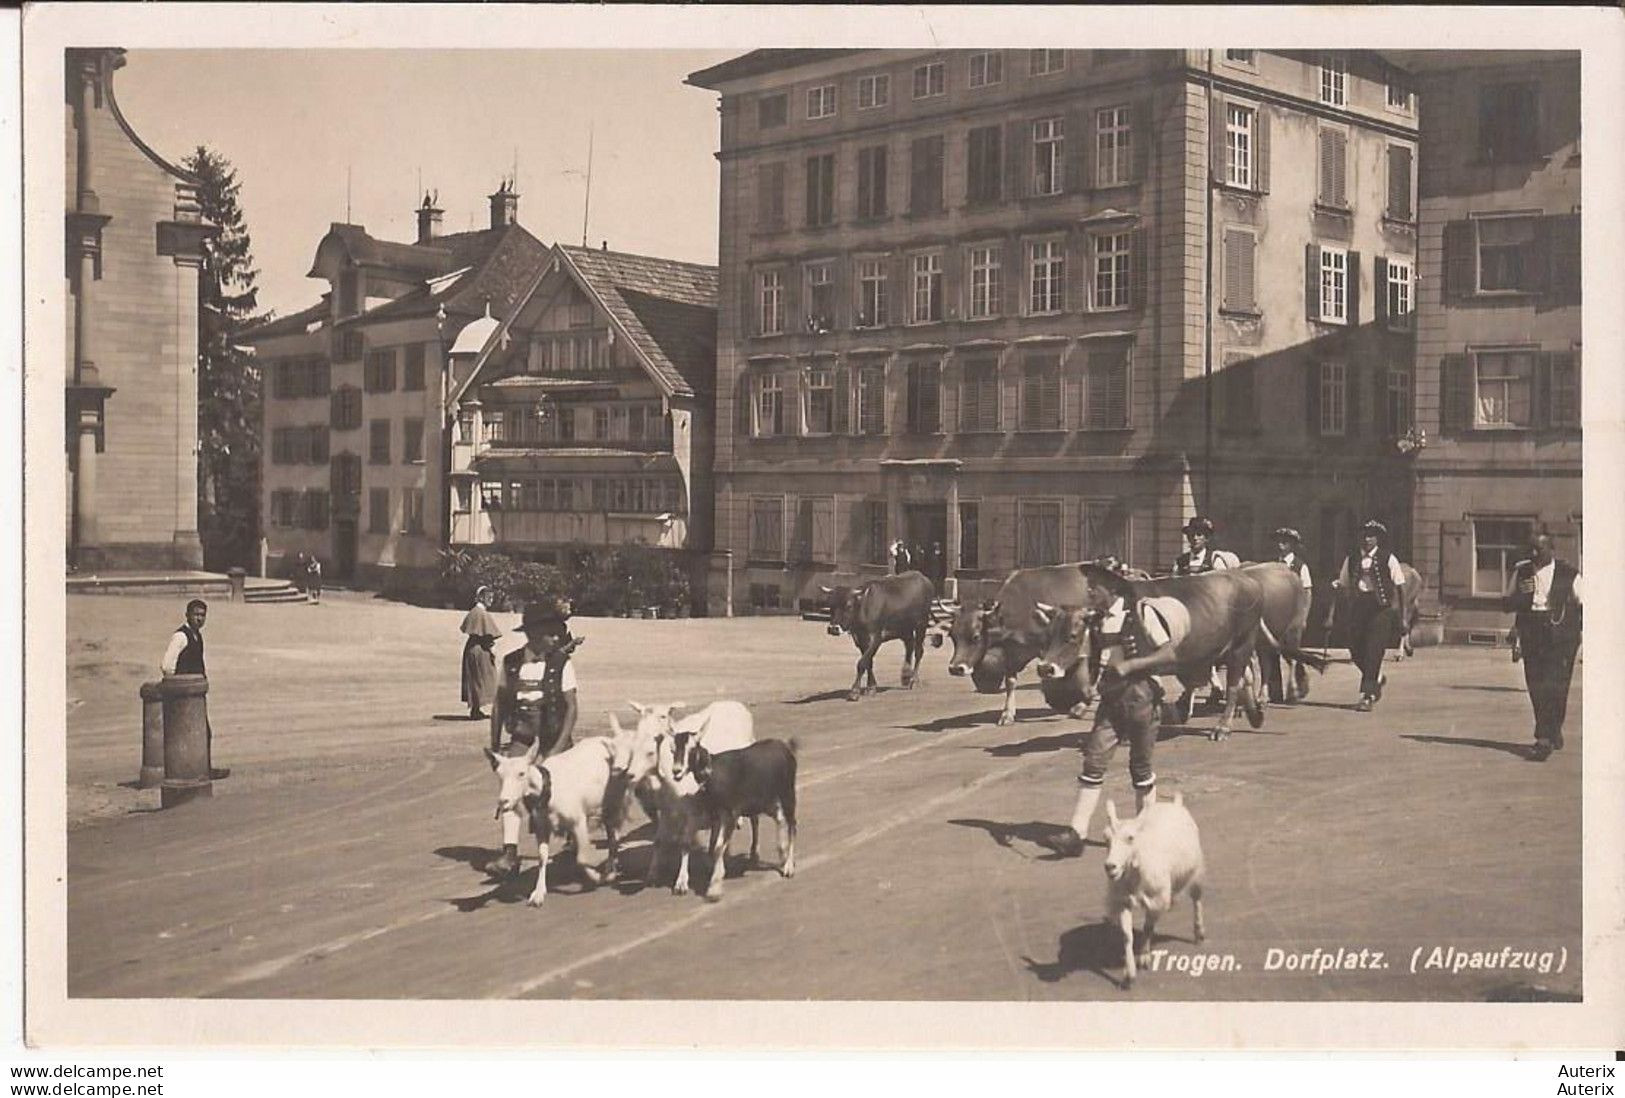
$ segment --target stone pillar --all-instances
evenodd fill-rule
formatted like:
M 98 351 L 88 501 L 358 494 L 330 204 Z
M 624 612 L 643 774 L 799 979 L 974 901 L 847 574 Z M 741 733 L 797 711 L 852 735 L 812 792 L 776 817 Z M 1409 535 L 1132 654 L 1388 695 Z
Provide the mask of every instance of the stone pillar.
M 946 505 L 947 511 L 947 537 L 945 569 L 942 597 L 950 601 L 956 601 L 958 596 L 957 583 L 957 572 L 961 566 L 962 534 L 960 515 L 958 473 L 952 470 L 949 474 Z
M 161 697 L 164 732 L 164 774 L 161 793 L 161 806 L 167 808 L 193 800 L 212 796 L 211 764 L 206 701 L 208 682 L 205 675 L 173 675 L 158 681 L 158 691 Z
M 159 682 L 150 681 L 142 684 L 139 692 L 142 703 L 143 751 L 138 786 L 143 789 L 158 786 L 163 780 L 165 771 L 164 750 L 164 726 L 162 700 Z

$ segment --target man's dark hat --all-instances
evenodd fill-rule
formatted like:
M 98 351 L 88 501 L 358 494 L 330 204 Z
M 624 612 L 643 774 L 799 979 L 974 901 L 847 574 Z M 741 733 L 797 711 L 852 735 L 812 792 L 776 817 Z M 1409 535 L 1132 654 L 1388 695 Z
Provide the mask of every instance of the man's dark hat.
M 524 608 L 520 629 L 523 633 L 562 636 L 566 630 L 565 620 L 551 600 L 528 605 Z
M 1210 535 L 1214 534 L 1214 524 L 1206 518 L 1201 516 L 1195 516 L 1182 527 L 1182 533 L 1187 534 L 1198 533 Z
M 1273 537 L 1278 541 L 1286 540 L 1297 544 L 1301 544 L 1302 539 L 1300 534 L 1296 529 L 1284 526 L 1274 530 Z

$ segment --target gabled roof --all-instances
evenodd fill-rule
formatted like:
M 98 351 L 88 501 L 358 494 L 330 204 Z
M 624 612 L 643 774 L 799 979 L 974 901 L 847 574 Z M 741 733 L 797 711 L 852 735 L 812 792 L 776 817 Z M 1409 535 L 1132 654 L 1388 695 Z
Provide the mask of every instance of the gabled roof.
M 329 313 L 329 304 L 326 295 L 314 305 L 295 313 L 268 321 L 235 336 L 235 342 L 250 344 L 279 337 L 306 333 L 311 324 L 325 322 Z
M 692 396 L 711 393 L 714 385 L 717 311 L 717 267 L 574 246 L 559 245 L 555 248 L 589 294 L 595 297 L 614 322 L 655 369 L 661 386 L 673 395 Z

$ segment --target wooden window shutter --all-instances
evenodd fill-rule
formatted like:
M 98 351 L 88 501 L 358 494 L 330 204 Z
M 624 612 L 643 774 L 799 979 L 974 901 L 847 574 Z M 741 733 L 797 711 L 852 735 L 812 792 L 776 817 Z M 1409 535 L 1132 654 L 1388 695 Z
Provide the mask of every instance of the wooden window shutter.
M 1145 229 L 1137 228 L 1131 232 L 1129 270 L 1129 297 L 1131 308 L 1144 309 L 1147 305 L 1147 295 L 1149 279 Z M 1086 280 L 1092 284 L 1092 277 Z M 1076 273 L 1071 277 L 1079 277 Z
M 923 368 L 922 386 L 921 419 L 923 430 L 928 433 L 940 433 L 942 429 L 942 366 L 939 362 L 926 364 Z
M 1124 348 L 1121 353 L 1112 355 L 1109 367 L 1107 391 L 1107 403 L 1110 425 L 1114 427 L 1129 427 L 1129 389 L 1131 354 L 1128 348 Z
M 1547 218 L 1550 222 L 1549 239 L 1550 272 L 1548 278 L 1548 292 L 1555 300 L 1555 304 L 1581 304 L 1582 259 L 1581 214 L 1575 213 Z
M 1447 598 L 1463 598 L 1471 595 L 1473 570 L 1473 540 L 1471 522 L 1464 520 L 1448 520 L 1440 523 L 1441 545 L 1441 575 L 1440 594 Z
M 1446 299 L 1459 299 L 1477 294 L 1477 226 L 1470 220 L 1447 222 L 1443 230 L 1443 242 L 1445 273 L 1443 292 Z
M 1321 433 L 1321 364 L 1317 361 L 1309 361 L 1305 372 L 1306 384 L 1306 408 L 1307 432 L 1310 437 L 1318 437 Z
M 1044 391 L 1043 400 L 1045 412 L 1045 425 L 1052 427 L 1060 427 L 1064 425 L 1064 390 L 1059 358 L 1055 363 L 1047 367 L 1044 377 Z
M 828 324 L 832 330 L 839 331 L 850 326 L 850 319 L 852 312 L 853 290 L 850 278 L 851 263 L 836 261 L 831 264 L 832 300 L 829 309 Z
M 1385 256 L 1376 256 L 1374 260 L 1373 273 L 1374 295 L 1374 321 L 1379 327 L 1386 325 L 1388 318 L 1388 264 Z
M 1261 104 L 1255 112 L 1254 129 L 1254 189 L 1260 193 L 1267 193 L 1270 188 L 1271 147 L 1270 142 L 1270 111 L 1266 105 Z
M 1345 420 L 1344 437 L 1351 439 L 1359 437 L 1361 433 L 1362 407 L 1362 382 L 1364 375 L 1361 362 L 1357 359 L 1350 361 L 1344 371 L 1344 402 Z
M 846 365 L 834 369 L 834 433 L 843 435 L 851 433 L 851 368 Z
M 962 431 L 975 430 L 979 424 L 980 408 L 980 388 L 978 372 L 975 366 L 967 366 L 961 370 L 960 389 L 959 426 Z
M 1463 354 L 1443 355 L 1440 361 L 1440 433 L 1455 435 L 1469 430 L 1473 423 L 1471 361 L 1470 356 Z
M 1001 250 L 1000 288 L 1002 316 L 1013 317 L 1020 315 L 1023 289 L 1029 276 L 1026 251 L 1020 236 L 1010 235 L 1003 239 Z M 1072 261 L 1069 253 L 1068 262 Z
M 1227 125 L 1227 106 L 1224 97 L 1216 95 L 1212 98 L 1211 112 L 1209 119 L 1209 140 L 1210 176 L 1213 182 L 1221 184 L 1225 183 L 1227 176 L 1227 152 L 1226 147 Z
M 963 290 L 963 274 L 966 256 L 963 247 L 950 246 L 943 249 L 942 256 L 942 286 L 943 300 L 940 307 L 941 316 L 945 320 L 954 320 L 963 315 L 965 304 Z
M 1552 424 L 1552 385 L 1553 355 L 1549 353 L 1540 353 L 1535 356 L 1536 361 L 1532 383 L 1532 426 L 1537 429 L 1549 428 Z
M 1151 100 L 1142 100 L 1133 104 L 1130 114 L 1131 122 L 1131 148 L 1134 180 L 1138 182 L 1147 179 L 1150 153 L 1153 138 L 1151 120 Z
M 1256 305 L 1255 276 L 1255 259 L 1256 237 L 1246 229 L 1226 229 L 1224 244 L 1224 281 L 1223 303 L 1227 308 L 1239 310 L 1253 310 Z
M 1068 235 L 1063 244 L 1064 264 L 1063 306 L 1067 311 L 1082 312 L 1090 308 L 1094 279 L 1093 274 L 1092 237 L 1086 232 L 1076 232 Z M 1023 246 L 1020 284 L 1029 293 L 1032 278 L 1030 250 Z
M 1525 288 L 1536 292 L 1545 293 L 1550 289 L 1553 248 L 1553 218 L 1543 216 L 1535 219 L 1532 262 L 1526 265 L 1534 269 L 1526 275 L 1527 281 Z
M 1346 194 L 1347 150 L 1346 136 L 1342 131 L 1324 128 L 1319 134 L 1319 177 L 1318 200 L 1322 205 L 1340 208 L 1347 206 Z
M 1320 321 L 1320 276 L 1321 250 L 1319 244 L 1311 243 L 1305 247 L 1305 299 L 1307 320 Z
M 811 550 L 810 559 L 821 562 L 831 562 L 835 560 L 836 527 L 833 498 L 822 497 L 811 500 Z
M 1095 138 L 1092 112 L 1081 108 L 1068 110 L 1065 116 L 1065 188 L 1068 193 L 1086 193 L 1093 185 L 1093 154 Z
M 1031 192 L 1034 162 L 1033 127 L 1030 121 L 1007 122 L 1004 137 L 1004 200 L 1026 198 Z
M 1412 151 L 1406 146 L 1388 146 L 1388 214 L 1391 218 L 1410 221 L 1414 214 L 1412 198 Z
M 1346 290 L 1346 313 L 1347 323 L 1350 328 L 1358 326 L 1361 321 L 1361 300 L 1360 253 L 1351 251 L 1347 253 Z
M 752 417 L 752 392 L 750 370 L 741 370 L 735 379 L 734 392 L 734 414 L 733 425 L 736 438 L 749 437 L 751 433 Z

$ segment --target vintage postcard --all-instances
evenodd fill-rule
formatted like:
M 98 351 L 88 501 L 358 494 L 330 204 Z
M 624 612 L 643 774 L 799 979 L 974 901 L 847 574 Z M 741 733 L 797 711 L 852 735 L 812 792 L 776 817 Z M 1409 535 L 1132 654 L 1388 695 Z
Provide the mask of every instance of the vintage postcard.
M 38 1048 L 238 1046 L 1532 1052 L 1625 1044 L 1621 855 L 1620 525 L 1621 21 L 1601 10 L 489 7 L 37 4 L 25 11 L 27 1040 Z

